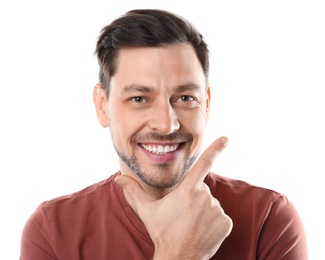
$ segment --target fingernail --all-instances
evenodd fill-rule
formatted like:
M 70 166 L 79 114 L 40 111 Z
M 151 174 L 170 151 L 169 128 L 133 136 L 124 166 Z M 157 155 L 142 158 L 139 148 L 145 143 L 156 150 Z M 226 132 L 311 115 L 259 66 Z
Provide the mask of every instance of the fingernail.
M 221 142 L 224 146 L 227 146 L 229 142 L 229 139 L 226 137 L 222 137 Z
M 124 184 L 124 182 L 123 178 L 119 178 L 119 176 L 116 176 L 118 177 L 114 177 L 116 178 L 114 179 L 116 183 L 120 185 L 121 186 L 125 185 Z

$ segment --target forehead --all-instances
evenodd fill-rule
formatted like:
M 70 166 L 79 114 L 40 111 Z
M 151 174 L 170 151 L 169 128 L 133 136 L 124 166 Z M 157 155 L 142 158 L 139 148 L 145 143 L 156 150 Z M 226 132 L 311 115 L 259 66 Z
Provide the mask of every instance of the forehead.
M 187 84 L 188 82 L 192 82 L 198 85 L 205 85 L 205 79 L 202 67 L 198 59 L 192 46 L 186 43 L 181 43 L 181 44 L 159 47 L 149 47 L 125 48 L 120 50 L 117 61 L 117 68 L 116 73 L 112 78 L 112 87 L 116 84 L 120 86 L 132 84 L 138 84 L 154 86 L 163 84 L 166 85 L 176 85 Z

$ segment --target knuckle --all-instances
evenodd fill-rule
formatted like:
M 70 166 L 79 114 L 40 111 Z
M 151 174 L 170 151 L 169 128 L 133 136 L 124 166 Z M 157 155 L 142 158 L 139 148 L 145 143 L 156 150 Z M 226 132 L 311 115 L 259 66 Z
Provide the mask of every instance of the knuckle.
M 132 187 L 128 186 L 127 188 L 126 186 L 126 191 L 129 196 L 132 200 L 135 200 L 136 198 L 136 194 L 137 194 L 135 189 Z
M 201 162 L 202 166 L 206 169 L 210 169 L 212 167 L 213 163 L 211 159 L 202 158 Z
M 231 218 L 228 215 L 224 214 L 223 215 L 223 220 L 222 224 L 223 222 L 222 228 L 223 226 L 223 233 L 227 236 L 229 235 L 233 227 L 233 223 Z
M 216 146 L 215 145 L 214 150 L 217 154 L 220 154 L 224 148 L 224 146 Z

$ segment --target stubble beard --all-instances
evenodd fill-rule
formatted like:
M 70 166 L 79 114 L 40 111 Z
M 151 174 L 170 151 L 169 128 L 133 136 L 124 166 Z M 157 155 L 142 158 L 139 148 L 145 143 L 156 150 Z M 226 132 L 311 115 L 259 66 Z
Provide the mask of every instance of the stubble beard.
M 191 167 L 196 160 L 198 156 L 198 154 L 191 157 L 186 156 L 184 161 L 183 166 L 179 172 L 177 173 L 170 172 L 169 165 L 168 163 L 160 163 L 156 165 L 156 170 L 152 170 L 151 172 L 147 172 L 141 169 L 141 163 L 135 155 L 128 157 L 120 151 L 114 146 L 117 153 L 120 158 L 135 174 L 139 179 L 149 186 L 158 189 L 166 189 L 171 188 L 178 184 L 186 173 Z M 188 156 L 189 151 L 185 152 Z

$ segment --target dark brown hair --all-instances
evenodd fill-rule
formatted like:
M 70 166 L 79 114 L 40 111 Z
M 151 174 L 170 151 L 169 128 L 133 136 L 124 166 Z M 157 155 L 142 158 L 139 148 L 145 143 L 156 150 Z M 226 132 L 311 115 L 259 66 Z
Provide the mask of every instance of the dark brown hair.
M 105 27 L 101 31 L 98 39 L 95 53 L 97 57 L 100 68 L 99 77 L 99 81 L 105 90 L 107 95 L 109 95 L 110 78 L 116 73 L 116 65 L 119 52 L 122 48 L 131 47 L 155 47 L 180 44 L 181 43 L 188 43 L 192 45 L 199 61 L 201 65 L 206 78 L 206 82 L 208 81 L 209 65 L 209 54 L 208 47 L 202 36 L 199 32 L 190 22 L 179 16 L 163 10 L 148 9 L 132 10 L 121 16 Z

